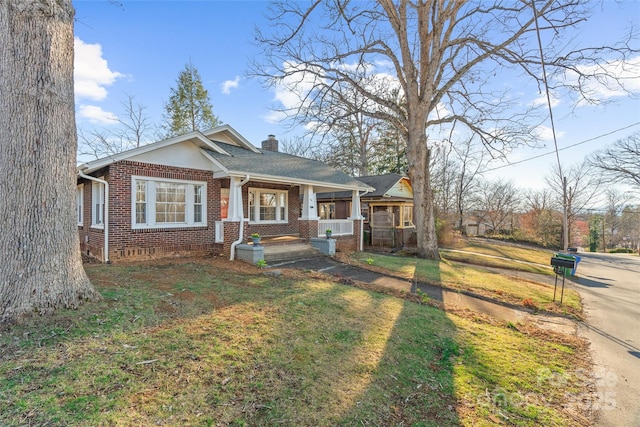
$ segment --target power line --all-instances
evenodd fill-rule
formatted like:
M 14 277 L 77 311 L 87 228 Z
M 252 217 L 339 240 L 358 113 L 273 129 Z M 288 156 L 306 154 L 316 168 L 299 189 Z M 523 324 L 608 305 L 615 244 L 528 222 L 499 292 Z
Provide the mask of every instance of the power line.
M 627 126 L 611 131 L 607 133 L 572 144 L 562 148 L 559 148 L 558 151 L 561 151 L 590 142 L 613 134 L 630 128 L 634 126 L 640 125 L 640 121 Z M 533 160 L 552 154 L 556 154 L 556 151 L 554 150 L 535 156 L 528 158 L 515 162 L 489 169 L 483 171 L 486 172 L 490 172 L 512 166 L 518 165 L 518 164 Z

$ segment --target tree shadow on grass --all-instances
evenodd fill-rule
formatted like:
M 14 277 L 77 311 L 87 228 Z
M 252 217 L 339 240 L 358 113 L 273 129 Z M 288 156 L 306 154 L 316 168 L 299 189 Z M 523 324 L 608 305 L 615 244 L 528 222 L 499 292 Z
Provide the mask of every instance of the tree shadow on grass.
M 0 424 L 121 425 L 401 425 L 460 425 L 455 386 L 456 359 L 465 351 L 465 361 L 480 366 L 478 376 L 494 381 L 501 373 L 492 368 L 489 355 L 478 358 L 471 347 L 460 348 L 459 331 L 445 311 L 327 280 L 324 276 L 290 271 L 279 277 L 266 277 L 250 266 L 230 270 L 213 262 L 192 263 L 173 261 L 157 266 L 123 267 L 97 267 L 89 273 L 105 298 L 102 304 L 89 304 L 75 311 L 62 311 L 48 319 L 35 319 L 31 325 L 18 325 L 0 336 L 1 350 L 10 349 L 11 355 L 0 359 Z M 34 335 L 53 338 L 34 340 Z
M 318 278 L 267 276 L 224 271 L 215 266 L 175 262 L 160 266 L 133 267 L 97 267 L 89 272 L 105 300 L 100 304 L 88 304 L 75 311 L 60 311 L 53 316 L 14 326 L 0 342 L 4 351 L 0 367 L 0 393 L 7 398 L 0 405 L 0 424 L 57 422 L 66 425 L 134 424 L 231 425 L 350 425 L 353 420 L 366 420 L 379 425 L 428 422 L 437 425 L 457 425 L 453 393 L 451 366 L 446 363 L 455 351 L 454 328 L 443 312 L 399 299 Z

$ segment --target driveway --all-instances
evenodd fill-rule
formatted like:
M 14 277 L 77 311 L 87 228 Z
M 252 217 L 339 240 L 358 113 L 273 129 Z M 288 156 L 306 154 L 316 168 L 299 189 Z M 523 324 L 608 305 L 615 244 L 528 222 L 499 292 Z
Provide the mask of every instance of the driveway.
M 591 342 L 591 349 L 595 365 L 595 379 L 598 392 L 598 400 L 592 403 L 595 409 L 599 409 L 598 426 L 640 426 L 640 257 L 626 254 L 599 254 L 581 253 L 582 259 L 578 267 L 575 287 L 581 295 L 585 309 L 586 321 L 579 326 L 579 333 Z

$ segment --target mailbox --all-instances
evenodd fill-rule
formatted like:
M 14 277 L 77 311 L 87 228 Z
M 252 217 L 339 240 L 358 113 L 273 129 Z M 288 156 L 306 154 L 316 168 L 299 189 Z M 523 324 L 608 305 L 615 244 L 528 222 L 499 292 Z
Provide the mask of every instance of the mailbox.
M 575 260 L 573 259 L 569 259 L 556 257 L 552 257 L 551 260 L 551 265 L 555 267 L 561 267 L 570 269 L 574 269 L 575 265 Z

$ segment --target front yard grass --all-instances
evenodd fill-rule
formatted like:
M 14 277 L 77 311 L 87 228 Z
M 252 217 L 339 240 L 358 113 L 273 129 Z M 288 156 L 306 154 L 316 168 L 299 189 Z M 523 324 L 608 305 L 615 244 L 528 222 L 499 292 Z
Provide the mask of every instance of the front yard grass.
M 586 378 L 581 368 L 588 367 L 583 342 L 574 338 L 521 329 L 463 312 L 456 314 L 334 282 L 320 275 L 286 271 L 279 277 L 264 276 L 259 269 L 243 264 L 202 259 L 156 261 L 134 265 L 86 265 L 87 272 L 105 300 L 73 310 L 61 310 L 51 317 L 28 319 L 22 324 L 0 326 L 0 425 L 100 426 L 178 425 L 201 426 L 282 425 L 286 426 L 387 425 L 444 426 L 464 425 L 581 426 L 591 422 L 577 411 Z
M 477 238 L 473 239 L 460 239 L 453 243 L 445 247 L 448 249 L 453 249 L 475 253 L 507 258 L 547 266 L 550 264 L 550 259 L 554 252 L 550 250 L 520 245 L 496 240 L 482 239 Z
M 447 260 L 434 261 L 404 256 L 360 252 L 350 254 L 348 260 L 361 267 L 388 273 L 404 278 L 456 290 L 463 290 L 512 304 L 557 313 L 569 314 L 580 318 L 582 310 L 579 294 L 574 290 L 565 287 L 562 307 L 557 304 L 560 298 L 561 277 L 559 280 L 556 298 L 556 302 L 553 302 L 554 287 L 531 280 L 514 277 L 481 267 Z

